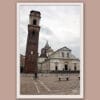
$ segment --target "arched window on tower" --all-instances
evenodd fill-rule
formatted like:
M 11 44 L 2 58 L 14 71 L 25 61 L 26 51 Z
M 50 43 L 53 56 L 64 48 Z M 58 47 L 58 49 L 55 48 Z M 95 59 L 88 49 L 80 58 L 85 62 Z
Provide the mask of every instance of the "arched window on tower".
M 33 25 L 36 25 L 37 23 L 36 19 L 33 20 Z
M 33 30 L 32 35 L 35 35 L 35 31 L 34 32 Z

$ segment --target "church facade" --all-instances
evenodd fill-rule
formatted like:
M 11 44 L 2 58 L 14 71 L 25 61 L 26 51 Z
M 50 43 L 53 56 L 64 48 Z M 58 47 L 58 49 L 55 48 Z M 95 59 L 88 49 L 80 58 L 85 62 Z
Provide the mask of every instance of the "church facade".
M 45 46 L 43 46 L 45 47 L 41 49 L 41 53 L 39 57 L 38 58 L 38 71 L 41 72 L 62 72 L 67 71 L 76 72 L 80 72 L 80 60 L 73 55 L 71 51 L 72 50 L 66 47 L 63 47 L 55 51 L 53 51 L 53 49 L 49 46 L 48 41 Z

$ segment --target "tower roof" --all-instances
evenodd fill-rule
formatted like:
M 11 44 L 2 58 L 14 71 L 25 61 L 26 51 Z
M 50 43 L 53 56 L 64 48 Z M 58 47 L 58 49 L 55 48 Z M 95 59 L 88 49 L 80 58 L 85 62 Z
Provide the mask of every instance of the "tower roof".
M 39 11 L 31 10 L 30 13 L 39 13 L 40 15 L 40 12 Z
M 39 11 L 31 10 L 30 12 L 30 16 L 35 16 L 41 18 L 41 13 Z

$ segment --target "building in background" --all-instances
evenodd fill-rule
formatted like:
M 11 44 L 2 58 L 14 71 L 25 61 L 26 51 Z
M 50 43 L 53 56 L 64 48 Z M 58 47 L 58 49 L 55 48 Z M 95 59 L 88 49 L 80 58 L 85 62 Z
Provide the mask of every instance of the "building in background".
M 65 72 L 67 71 L 70 72 L 68 71 L 73 72 L 79 72 L 80 70 L 80 60 L 74 56 L 69 48 L 65 47 L 63 47 L 55 51 L 53 51 L 53 49 L 49 46 L 48 41 L 45 46 L 43 46 L 45 47 L 41 49 L 41 53 L 39 57 L 38 58 L 38 71 L 41 72 Z

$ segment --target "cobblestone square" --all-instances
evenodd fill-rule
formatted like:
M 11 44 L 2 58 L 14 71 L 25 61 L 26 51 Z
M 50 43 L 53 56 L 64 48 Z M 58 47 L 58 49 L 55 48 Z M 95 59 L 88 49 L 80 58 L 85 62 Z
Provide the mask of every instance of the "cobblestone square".
M 20 83 L 21 81 L 21 89 L 20 87 L 21 93 L 19 94 L 24 95 L 80 95 L 80 85 L 79 74 L 72 74 L 66 75 L 69 77 L 69 80 L 63 79 L 59 81 L 59 76 L 65 77 L 66 76 L 64 73 L 63 75 L 57 74 L 40 74 L 38 75 L 38 79 L 34 79 L 33 76 L 33 74 L 21 74 Z

